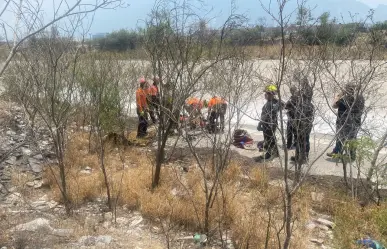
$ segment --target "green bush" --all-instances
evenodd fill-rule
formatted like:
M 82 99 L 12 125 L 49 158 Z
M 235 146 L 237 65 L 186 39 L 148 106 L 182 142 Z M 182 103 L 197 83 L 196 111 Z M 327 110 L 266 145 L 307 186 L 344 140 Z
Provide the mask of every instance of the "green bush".
M 138 32 L 125 30 L 126 29 L 121 29 L 121 30 L 113 32 L 105 37 L 103 38 L 99 38 L 93 41 L 94 45 L 98 46 L 98 48 L 102 50 L 113 51 L 121 51 L 119 52 L 136 49 L 141 43 L 142 39 L 141 35 Z

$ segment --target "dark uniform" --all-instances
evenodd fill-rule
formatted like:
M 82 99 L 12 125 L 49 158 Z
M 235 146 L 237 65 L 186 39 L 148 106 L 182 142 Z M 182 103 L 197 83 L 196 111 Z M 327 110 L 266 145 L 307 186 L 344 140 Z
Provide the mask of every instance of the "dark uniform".
M 157 118 L 159 119 L 160 118 L 159 111 L 160 100 L 159 91 L 157 84 L 154 83 L 149 89 L 148 103 L 149 109 L 149 113 L 153 123 L 157 123 Z
M 294 119 L 296 147 L 296 152 L 295 157 L 292 161 L 296 161 L 300 164 L 304 163 L 308 160 L 310 149 L 310 135 L 313 127 L 314 115 L 314 107 L 312 103 L 313 94 L 313 90 L 309 83 L 308 79 L 305 76 L 301 82 L 300 89 L 296 103 L 295 113 Z
M 268 159 L 272 157 L 276 157 L 279 155 L 278 151 L 276 138 L 275 133 L 278 125 L 277 123 L 278 117 L 278 113 L 282 105 L 278 99 L 273 98 L 273 99 L 267 101 L 265 105 L 263 106 L 261 116 L 261 120 L 258 125 L 258 129 L 263 131 L 264 139 L 264 143 L 263 147 L 267 151 L 262 159 Z
M 297 103 L 297 96 L 293 95 L 292 95 L 285 105 L 285 109 L 287 110 L 288 119 L 287 124 L 287 149 L 291 149 L 294 145 L 295 146 L 296 141 L 295 140 L 295 131 L 293 123 L 295 116 L 296 107 Z
M 217 130 L 218 117 L 220 120 L 220 130 L 224 132 L 225 122 L 225 116 L 227 109 L 227 103 L 223 98 L 215 96 L 214 96 L 209 100 L 208 104 L 209 112 L 209 132 L 214 134 Z
M 301 94 L 297 100 L 294 116 L 293 125 L 295 131 L 296 151 L 295 157 L 291 160 L 296 161 L 300 164 L 304 163 L 308 160 L 310 149 L 310 135 L 313 127 L 314 115 L 314 107 L 309 98 L 307 98 Z
M 356 139 L 361 126 L 361 118 L 364 110 L 365 104 L 364 97 L 360 94 L 355 93 L 355 87 L 354 86 L 350 87 L 347 87 L 347 92 L 340 98 L 334 103 L 333 107 L 338 109 L 338 113 L 336 123 L 337 137 L 336 141 L 336 145 L 332 153 L 329 153 L 328 156 L 332 156 L 334 154 L 342 154 L 343 150 L 343 145 L 348 141 Z M 356 157 L 356 152 L 354 148 L 351 148 L 349 152 L 353 161 Z

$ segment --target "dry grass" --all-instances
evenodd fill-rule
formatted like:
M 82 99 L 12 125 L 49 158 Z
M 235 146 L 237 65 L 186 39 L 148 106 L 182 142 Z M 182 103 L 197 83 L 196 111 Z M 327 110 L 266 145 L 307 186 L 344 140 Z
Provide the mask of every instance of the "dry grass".
M 385 244 L 387 243 L 387 203 L 383 203 L 379 206 L 373 204 L 364 206 L 362 207 L 357 199 L 354 200 L 345 193 L 345 187 L 341 190 L 336 187 L 333 187 L 333 183 L 326 182 L 327 186 L 316 187 L 308 184 L 304 187 L 306 195 L 311 192 L 323 193 L 324 195 L 323 200 L 313 202 L 313 210 L 323 213 L 328 214 L 332 216 L 336 225 L 334 231 L 333 229 L 335 239 L 334 244 L 335 248 L 360 248 L 355 245 L 355 241 L 361 238 L 369 236 L 374 239 L 381 241 Z
M 365 59 L 369 59 L 370 56 L 368 44 L 363 44 L 353 47 L 348 47 L 336 46 L 332 45 L 327 47 L 323 46 L 289 45 L 287 45 L 286 56 L 291 57 L 295 59 L 302 59 L 319 58 L 322 56 L 327 59 L 333 57 L 341 59 L 354 59 L 358 60 Z M 246 47 L 246 51 L 250 56 L 252 58 L 276 60 L 279 59 L 281 52 L 281 44 L 272 44 L 274 45 L 250 46 Z M 387 59 L 387 50 L 380 48 L 374 56 L 378 59 Z
M 353 242 L 361 238 L 369 236 L 382 242 L 387 243 L 387 207 L 386 203 L 381 206 L 372 205 L 362 208 L 360 207 L 358 203 L 350 200 L 344 201 L 346 202 L 339 203 L 335 206 L 334 213 L 336 228 L 334 231 L 336 246 L 340 248 L 357 248 Z
M 129 208 L 138 210 L 145 216 L 154 220 L 163 219 L 196 231 L 202 231 L 204 224 L 205 203 L 204 178 L 210 185 L 214 178 L 214 174 L 210 172 L 204 176 L 192 160 L 188 173 L 183 173 L 178 162 L 173 162 L 163 167 L 160 186 L 154 191 L 150 190 L 152 171 L 151 153 L 145 148 L 135 147 L 119 148 L 109 145 L 106 149 L 105 161 L 113 197 L 119 205 L 125 205 Z M 230 228 L 234 240 L 239 248 L 263 248 L 268 234 L 270 238 L 267 242 L 270 248 L 277 248 L 279 240 L 283 241 L 283 231 L 279 231 L 282 225 L 283 217 L 283 188 L 269 185 L 269 175 L 265 169 L 257 167 L 252 169 L 247 177 L 242 177 L 241 166 L 238 161 L 232 161 L 222 176 L 219 189 L 211 206 L 209 216 L 210 231 L 215 234 L 221 227 L 223 231 Z M 71 139 L 66 156 L 68 187 L 70 199 L 74 204 L 79 205 L 86 201 L 93 200 L 106 196 L 104 183 L 97 155 L 88 153 L 88 138 L 87 134 L 76 133 Z M 319 208 L 334 215 L 337 226 L 335 233 L 340 248 L 352 248 L 354 239 L 366 235 L 367 231 L 376 238 L 382 238 L 387 232 L 387 212 L 382 212 L 380 208 L 373 207 L 365 210 L 360 209 L 358 205 L 348 200 L 340 200 L 338 196 L 332 196 Z M 312 202 L 310 193 L 312 189 L 305 187 L 294 196 L 294 236 L 292 248 L 307 248 L 305 244 L 305 238 L 307 232 L 303 226 L 309 218 L 309 212 L 312 208 Z M 48 171 L 45 176 L 49 179 L 56 200 L 61 200 L 60 192 L 53 179 L 53 174 Z M 80 173 L 86 166 L 92 169 L 90 174 Z M 357 216 L 361 221 L 352 218 Z

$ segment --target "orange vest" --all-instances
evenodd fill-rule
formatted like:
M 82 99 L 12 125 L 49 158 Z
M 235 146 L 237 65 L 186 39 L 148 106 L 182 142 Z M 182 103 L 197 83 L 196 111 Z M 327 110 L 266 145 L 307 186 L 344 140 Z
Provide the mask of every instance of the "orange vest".
M 203 105 L 203 102 L 201 101 L 197 98 L 189 98 L 186 102 L 187 105 L 192 105 L 197 108 L 202 109 Z
M 149 88 L 149 94 L 153 96 L 157 96 L 158 94 L 158 90 L 157 86 L 153 85 Z
M 140 88 L 138 88 L 136 92 L 136 99 L 137 107 L 141 113 L 146 107 L 147 109 L 147 90 Z
M 212 98 L 211 98 L 208 104 L 209 109 L 210 108 L 218 104 L 226 103 L 219 97 L 214 97 Z

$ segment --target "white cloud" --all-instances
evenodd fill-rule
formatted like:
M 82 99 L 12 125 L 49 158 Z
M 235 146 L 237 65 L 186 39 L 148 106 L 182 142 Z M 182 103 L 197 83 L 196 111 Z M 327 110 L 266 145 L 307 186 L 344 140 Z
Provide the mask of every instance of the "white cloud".
M 387 5 L 387 0 L 357 0 L 364 3 L 368 5 L 372 8 L 374 8 L 378 6 L 379 4 L 383 4 Z

